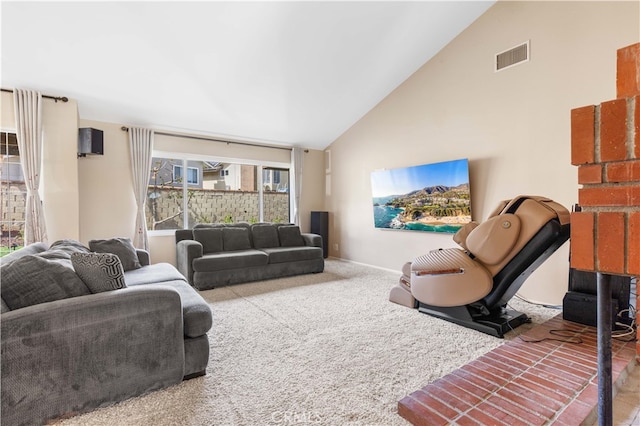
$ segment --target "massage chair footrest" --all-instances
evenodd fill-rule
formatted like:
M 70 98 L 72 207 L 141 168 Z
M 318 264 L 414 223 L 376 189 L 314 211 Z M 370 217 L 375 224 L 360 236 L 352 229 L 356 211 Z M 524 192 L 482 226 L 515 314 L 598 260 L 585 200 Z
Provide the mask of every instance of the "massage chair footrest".
M 506 333 L 525 323 L 530 322 L 530 318 L 525 314 L 514 310 L 502 308 L 498 308 L 486 315 L 471 315 L 470 310 L 467 306 L 439 307 L 419 303 L 418 308 L 419 312 L 423 313 L 458 324 L 496 337 L 503 338 Z

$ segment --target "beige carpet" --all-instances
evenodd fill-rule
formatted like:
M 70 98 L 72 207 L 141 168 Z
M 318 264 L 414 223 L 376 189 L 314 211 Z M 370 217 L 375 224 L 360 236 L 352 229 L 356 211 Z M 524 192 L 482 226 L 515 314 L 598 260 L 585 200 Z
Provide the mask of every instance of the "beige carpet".
M 239 285 L 201 292 L 211 305 L 214 315 L 214 325 L 210 332 L 211 352 L 207 375 L 175 386 L 60 422 L 64 425 L 282 425 L 304 424 L 328 425 L 407 425 L 397 414 L 397 400 L 501 344 L 503 340 L 440 320 L 388 301 L 388 290 L 398 281 L 398 274 L 337 260 L 327 260 L 324 273 Z M 514 298 L 510 305 L 532 317 L 534 323 L 542 323 L 560 311 L 524 303 Z M 531 327 L 527 324 L 518 328 L 517 333 Z M 509 332 L 506 339 L 514 338 L 517 332 Z

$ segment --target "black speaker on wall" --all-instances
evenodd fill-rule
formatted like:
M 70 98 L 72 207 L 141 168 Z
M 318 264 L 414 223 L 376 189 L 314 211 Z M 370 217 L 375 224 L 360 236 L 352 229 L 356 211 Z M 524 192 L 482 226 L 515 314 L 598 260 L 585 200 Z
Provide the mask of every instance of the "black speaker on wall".
M 87 154 L 99 155 L 103 155 L 103 131 L 101 130 L 90 128 L 79 128 L 78 145 L 78 157 L 86 157 Z
M 310 232 L 316 234 L 320 235 L 322 238 L 323 258 L 328 258 L 328 212 L 324 211 L 311 211 L 311 217 Z

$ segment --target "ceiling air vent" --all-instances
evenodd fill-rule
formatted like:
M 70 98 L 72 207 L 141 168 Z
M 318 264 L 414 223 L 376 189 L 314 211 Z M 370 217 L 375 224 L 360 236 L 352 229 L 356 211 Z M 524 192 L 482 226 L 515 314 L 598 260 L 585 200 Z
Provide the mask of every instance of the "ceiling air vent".
M 525 62 L 529 61 L 529 40 L 527 42 L 502 52 L 495 55 L 495 70 L 496 72 L 516 65 Z

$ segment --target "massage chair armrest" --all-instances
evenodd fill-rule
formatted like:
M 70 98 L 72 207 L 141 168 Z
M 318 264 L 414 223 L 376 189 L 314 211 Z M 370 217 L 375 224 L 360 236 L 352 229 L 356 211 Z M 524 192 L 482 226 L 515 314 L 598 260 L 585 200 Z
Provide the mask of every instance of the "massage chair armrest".
M 432 251 L 415 259 L 412 263 L 411 270 L 411 293 L 415 299 L 427 305 L 445 307 L 465 305 L 479 300 L 490 292 L 492 287 L 492 279 L 488 270 L 481 264 L 473 260 L 464 250 L 457 248 L 450 248 Z
M 123 399 L 166 385 L 178 383 L 182 380 L 184 367 L 184 339 L 181 298 L 174 289 L 158 285 L 145 285 L 66 299 L 35 305 L 1 314 L 2 372 L 1 382 L 2 396 L 2 424 L 21 424 L 30 418 L 33 423 L 43 424 L 49 419 L 68 413 L 82 411 L 87 401 L 93 408 L 110 401 L 117 395 Z
M 182 240 L 177 243 L 176 248 L 176 258 L 177 268 L 182 275 L 187 278 L 188 282 L 193 285 L 193 276 L 194 272 L 193 267 L 193 260 L 203 256 L 203 247 L 200 242 L 193 240 Z
M 464 268 L 455 267 L 457 268 L 438 269 L 424 270 L 415 271 L 412 273 L 416 276 L 431 275 L 441 275 L 456 274 L 460 274 L 464 272 Z
M 301 233 L 303 239 L 305 244 L 305 246 L 318 247 L 322 248 L 322 236 L 317 234 L 311 233 Z

